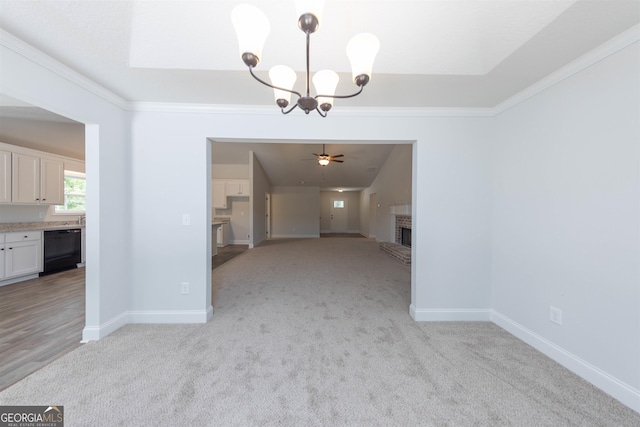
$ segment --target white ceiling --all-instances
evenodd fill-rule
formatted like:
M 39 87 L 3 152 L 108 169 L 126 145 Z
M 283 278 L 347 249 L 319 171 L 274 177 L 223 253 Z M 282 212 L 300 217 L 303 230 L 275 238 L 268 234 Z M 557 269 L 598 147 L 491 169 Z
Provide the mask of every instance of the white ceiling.
M 369 187 L 394 147 L 394 142 L 370 144 L 351 144 L 347 142 L 333 141 L 325 146 L 325 153 L 331 155 L 344 154 L 340 158 L 344 163 L 332 162 L 324 167 L 319 165 L 313 153 L 322 154 L 323 146 L 322 141 L 306 141 L 302 143 L 264 143 L 232 141 L 215 141 L 212 147 L 212 156 L 215 164 L 249 164 L 249 151 L 253 151 L 269 178 L 271 184 L 275 186 L 318 186 L 325 190 L 336 190 L 341 189 L 350 191 L 363 189 Z
M 337 93 L 352 93 L 354 89 L 344 48 L 350 38 L 361 31 L 377 34 L 381 45 L 370 83 L 359 97 L 336 101 L 334 108 L 470 108 L 495 106 L 596 47 L 640 22 L 640 0 L 327 0 L 320 30 L 311 36 L 311 71 L 327 67 L 339 72 L 341 80 Z M 297 28 L 294 1 L 272 0 L 218 1 L 190 0 L 137 1 L 109 0 L 0 0 L 0 27 L 120 96 L 124 101 L 271 106 L 275 107 L 271 90 L 252 80 L 240 58 L 229 12 L 238 3 L 251 3 L 263 9 L 272 26 L 257 73 L 266 79 L 266 70 L 280 62 L 298 70 L 298 90 L 302 91 L 305 35 Z M 301 181 L 301 171 L 290 174 L 287 182 L 279 173 L 309 157 L 306 144 L 284 144 L 264 150 L 267 143 L 252 147 L 278 186 Z M 310 180 L 324 186 L 328 170 L 379 168 L 392 145 L 354 146 L 333 143 L 330 154 L 345 153 L 345 163 L 328 165 L 323 176 Z M 19 133 L 19 123 L 47 123 L 48 128 L 70 126 L 58 117 L 49 117 L 34 107 L 0 100 L 0 138 L 5 139 L 9 128 Z M 372 172 L 352 173 L 348 181 L 330 186 L 361 187 L 362 179 Z M 55 147 L 60 153 L 74 157 L 82 141 L 74 147 Z M 224 143 L 242 150 L 249 150 L 248 144 Z M 313 153 L 322 148 L 314 142 Z
M 376 33 L 381 44 L 372 79 L 360 97 L 336 101 L 336 106 L 377 107 L 493 107 L 554 71 L 639 22 L 640 2 L 636 0 L 327 0 L 320 31 L 312 35 L 311 69 L 332 68 L 341 73 L 340 93 L 351 93 L 354 89 L 344 48 L 354 34 L 364 31 Z M 129 101 L 145 101 L 244 105 L 274 105 L 271 90 L 252 80 L 239 57 L 235 35 L 230 19 L 230 10 L 241 1 L 167 0 L 159 1 L 59 0 L 0 0 L 0 27 L 76 70 Z M 294 0 L 245 0 L 262 8 L 272 24 L 258 70 L 268 70 L 271 65 L 285 63 L 300 71 L 304 69 L 304 35 L 297 27 Z

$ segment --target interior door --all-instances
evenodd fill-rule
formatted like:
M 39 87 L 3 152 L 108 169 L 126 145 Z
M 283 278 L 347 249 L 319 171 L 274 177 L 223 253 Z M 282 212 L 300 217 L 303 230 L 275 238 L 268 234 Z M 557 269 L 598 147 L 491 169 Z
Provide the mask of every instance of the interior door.
M 348 214 L 347 199 L 344 197 L 334 197 L 331 199 L 330 214 L 330 226 L 331 232 L 336 233 L 343 233 L 347 232 L 347 222 Z

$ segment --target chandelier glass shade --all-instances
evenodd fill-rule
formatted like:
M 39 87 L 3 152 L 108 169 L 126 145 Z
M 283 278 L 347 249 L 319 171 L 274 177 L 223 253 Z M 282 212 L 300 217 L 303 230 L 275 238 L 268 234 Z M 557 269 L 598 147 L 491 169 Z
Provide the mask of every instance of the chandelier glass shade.
M 261 83 L 273 89 L 276 103 L 285 115 L 297 108 L 302 109 L 306 114 L 315 109 L 322 117 L 326 117 L 327 113 L 332 107 L 335 99 L 355 97 L 361 93 L 364 87 L 371 79 L 373 64 L 379 48 L 379 41 L 374 35 L 367 33 L 358 34 L 347 44 L 346 51 L 352 70 L 352 78 L 358 89 L 355 93 L 344 95 L 334 95 L 339 81 L 339 75 L 331 70 L 321 70 L 315 73 L 311 80 L 310 75 L 309 59 L 310 45 L 310 35 L 319 29 L 325 0 L 296 0 L 296 6 L 299 18 L 298 26 L 306 34 L 306 75 L 305 90 L 303 94 L 293 89 L 297 76 L 294 70 L 284 65 L 275 65 L 269 72 L 270 83 L 258 77 L 253 70 L 260 62 L 265 41 L 270 31 L 270 24 L 265 14 L 254 6 L 245 4 L 237 5 L 232 11 L 231 18 L 237 35 L 240 54 L 252 77 Z M 312 79 L 317 94 L 312 97 L 310 93 L 310 83 Z M 298 97 L 295 103 L 290 107 L 292 93 Z

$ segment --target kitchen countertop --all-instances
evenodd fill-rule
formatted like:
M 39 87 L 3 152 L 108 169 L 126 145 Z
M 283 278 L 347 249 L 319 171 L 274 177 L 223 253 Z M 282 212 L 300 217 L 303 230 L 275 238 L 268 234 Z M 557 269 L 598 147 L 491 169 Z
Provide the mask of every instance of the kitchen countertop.
M 85 228 L 85 224 L 79 224 L 73 221 L 50 221 L 46 222 L 32 222 L 10 223 L 0 223 L 0 232 L 8 232 L 31 231 L 52 230 L 75 229 L 81 229 Z

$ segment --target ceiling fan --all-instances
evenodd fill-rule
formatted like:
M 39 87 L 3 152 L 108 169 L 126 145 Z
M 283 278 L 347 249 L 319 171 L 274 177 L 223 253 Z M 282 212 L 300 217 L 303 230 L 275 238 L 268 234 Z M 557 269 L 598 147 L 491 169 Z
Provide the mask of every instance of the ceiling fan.
M 343 157 L 345 156 L 342 154 L 340 154 L 332 156 L 325 153 L 325 144 L 323 144 L 323 149 L 322 154 L 311 153 L 317 157 L 318 163 L 323 166 L 327 165 L 331 162 L 338 162 L 342 164 L 343 160 L 336 160 L 336 158 Z

